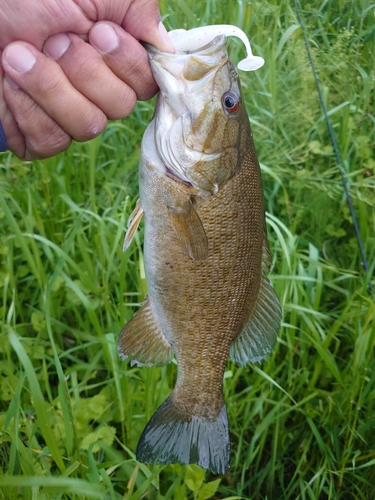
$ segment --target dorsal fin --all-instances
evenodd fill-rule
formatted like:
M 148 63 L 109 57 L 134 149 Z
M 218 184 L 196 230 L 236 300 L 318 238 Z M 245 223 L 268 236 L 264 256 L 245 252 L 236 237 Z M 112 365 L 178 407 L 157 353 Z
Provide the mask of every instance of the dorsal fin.
M 141 204 L 140 199 L 138 199 L 135 207 L 128 220 L 128 228 L 125 237 L 123 245 L 123 251 L 126 251 L 129 247 L 132 241 L 138 227 L 142 219 L 144 212 L 143 208 Z

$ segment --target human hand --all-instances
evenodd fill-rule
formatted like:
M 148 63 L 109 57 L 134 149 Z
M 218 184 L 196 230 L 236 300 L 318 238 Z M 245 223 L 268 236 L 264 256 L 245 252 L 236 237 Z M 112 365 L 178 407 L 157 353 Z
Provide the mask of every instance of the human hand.
M 95 0 L 96 11 L 92 12 L 76 9 L 78 2 L 65 0 L 63 13 L 52 9 L 59 3 L 52 0 L 34 0 L 33 5 L 39 4 L 41 11 L 36 10 L 36 18 L 28 18 L 31 29 L 18 21 L 19 26 L 13 25 L 13 36 L 9 27 L 0 33 L 0 48 L 4 45 L 0 70 L 0 116 L 6 135 L 9 149 L 22 159 L 29 159 L 52 156 L 67 148 L 72 140 L 87 140 L 96 136 L 105 128 L 107 120 L 125 117 L 131 112 L 137 99 L 149 99 L 157 90 L 149 66 L 146 52 L 137 40 L 142 39 L 164 50 L 173 50 L 164 28 L 159 26 L 160 18 L 156 0 L 134 0 L 130 2 L 119 0 Z M 0 25 L 4 23 L 4 8 L 0 14 Z M 108 21 L 95 23 L 95 19 L 111 19 L 115 22 Z M 8 11 L 11 0 L 3 0 Z M 23 0 L 25 8 L 31 4 L 30 0 Z M 51 9 L 46 19 L 45 9 L 49 5 Z M 12 42 L 19 37 L 25 42 Z M 81 39 L 84 34 L 90 44 Z M 53 34 L 59 31 L 68 33 Z

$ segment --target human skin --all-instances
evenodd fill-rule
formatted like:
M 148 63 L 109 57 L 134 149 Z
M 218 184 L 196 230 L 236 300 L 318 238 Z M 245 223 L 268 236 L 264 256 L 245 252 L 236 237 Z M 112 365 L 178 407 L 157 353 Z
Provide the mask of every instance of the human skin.
M 137 99 L 148 99 L 158 90 L 151 73 L 146 52 L 138 40 L 146 41 L 165 51 L 173 51 L 173 47 L 160 20 L 157 0 L 3 0 L 0 12 L 0 118 L 7 138 L 8 148 L 20 158 L 28 160 L 53 156 L 66 149 L 72 140 L 83 141 L 94 138 L 104 130 L 108 119 L 118 119 L 127 116 L 133 109 Z

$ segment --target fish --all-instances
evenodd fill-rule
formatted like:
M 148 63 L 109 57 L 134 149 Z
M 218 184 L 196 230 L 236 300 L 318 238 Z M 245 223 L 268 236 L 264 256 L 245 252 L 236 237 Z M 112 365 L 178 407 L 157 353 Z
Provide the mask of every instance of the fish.
M 226 474 L 230 465 L 230 438 L 228 418 L 223 392 L 223 377 L 228 357 L 241 366 L 264 360 L 275 344 L 282 314 L 279 300 L 267 277 L 271 261 L 267 238 L 263 190 L 261 174 L 237 71 L 227 52 L 227 36 L 239 36 L 247 46 L 248 58 L 241 62 L 242 69 L 253 70 L 263 64 L 261 57 L 253 56 L 246 35 L 236 27 L 218 26 L 171 31 L 170 35 L 176 53 L 166 53 L 146 44 L 153 75 L 159 87 L 154 116 L 142 139 L 139 173 L 140 200 L 130 218 L 124 244 L 125 250 L 129 247 L 140 223 L 144 217 L 144 259 L 148 294 L 141 307 L 125 325 L 119 336 L 118 349 L 120 356 L 138 366 L 163 366 L 176 357 L 178 368 L 176 384 L 169 397 L 156 411 L 147 424 L 139 440 L 136 455 L 138 461 L 148 464 L 194 463 L 216 474 Z

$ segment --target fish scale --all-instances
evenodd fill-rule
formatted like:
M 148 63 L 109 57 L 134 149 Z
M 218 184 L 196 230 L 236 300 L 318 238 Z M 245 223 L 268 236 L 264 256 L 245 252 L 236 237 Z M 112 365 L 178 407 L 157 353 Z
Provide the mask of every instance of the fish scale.
M 278 299 L 266 276 L 270 258 L 267 244 L 262 182 L 249 122 L 243 103 L 237 74 L 226 52 L 224 35 L 191 54 L 164 54 L 148 46 L 153 73 L 162 91 L 158 98 L 155 116 L 144 135 L 139 169 L 140 191 L 140 205 L 126 236 L 127 247 L 143 214 L 145 221 L 144 255 L 148 297 L 142 307 L 124 327 L 119 338 L 119 353 L 125 359 L 129 357 L 138 365 L 165 364 L 175 355 L 178 366 L 177 383 L 168 399 L 160 406 L 147 425 L 138 443 L 137 458 L 146 463 L 196 463 L 216 473 L 224 473 L 229 468 L 230 454 L 229 427 L 222 388 L 223 376 L 228 356 L 240 364 L 259 361 L 271 351 L 280 324 L 281 310 Z M 173 82 L 173 69 L 178 66 L 177 78 L 181 78 L 182 57 L 186 57 L 184 74 L 205 78 L 206 84 L 198 83 L 199 95 L 195 96 L 192 85 L 185 107 L 180 105 L 183 97 L 173 99 L 167 87 L 180 88 Z M 168 130 L 162 127 L 164 114 L 172 129 L 181 117 L 185 127 L 181 136 L 173 133 L 173 152 L 162 141 L 168 141 Z M 227 92 L 237 104 L 233 116 L 223 108 Z M 191 162 L 191 158 L 199 158 L 198 150 L 202 152 L 204 161 Z M 196 144 L 195 157 L 187 152 L 192 144 Z M 210 100 L 210 106 L 202 105 L 204 96 Z M 204 138 L 207 123 L 211 125 L 210 133 Z M 199 66 L 200 56 L 204 57 L 204 65 Z M 213 61 L 211 67 L 207 55 L 212 55 Z

